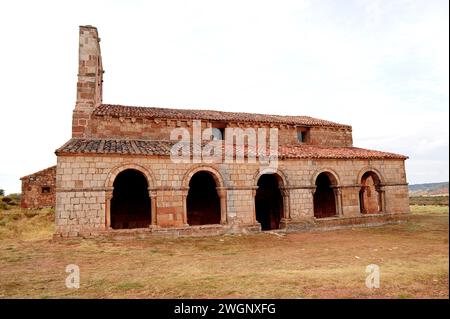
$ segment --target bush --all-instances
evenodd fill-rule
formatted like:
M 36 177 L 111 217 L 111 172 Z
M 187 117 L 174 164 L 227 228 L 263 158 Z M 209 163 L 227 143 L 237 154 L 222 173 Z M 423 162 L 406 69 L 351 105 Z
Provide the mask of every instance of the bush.
M 7 197 L 3 197 L 2 199 L 2 203 L 3 202 L 7 204 L 11 202 L 13 200 L 11 198 Z
M 0 196 L 4 196 L 4 190 L 2 189 L 0 189 Z

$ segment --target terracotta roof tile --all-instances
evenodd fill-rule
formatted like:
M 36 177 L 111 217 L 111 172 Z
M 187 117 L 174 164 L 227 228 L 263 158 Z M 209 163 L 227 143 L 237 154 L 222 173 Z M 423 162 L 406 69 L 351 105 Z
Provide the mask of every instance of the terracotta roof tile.
M 321 126 L 345 128 L 351 128 L 351 126 L 305 116 L 287 116 L 237 112 L 228 112 L 208 110 L 178 109 L 150 107 L 125 106 L 119 105 L 103 104 L 94 109 L 94 115 L 99 116 L 125 117 L 146 118 L 152 118 L 186 120 L 209 120 L 214 121 L 237 122 L 266 123 L 311 126 Z
M 83 154 L 111 154 L 169 156 L 171 148 L 176 141 L 134 140 L 96 139 L 81 139 L 73 138 L 55 152 L 58 155 Z M 279 159 L 382 159 L 407 159 L 407 157 L 402 155 L 385 152 L 352 147 L 329 147 L 309 145 L 284 145 L 279 147 L 278 152 Z M 244 153 L 247 154 L 249 150 L 245 149 Z

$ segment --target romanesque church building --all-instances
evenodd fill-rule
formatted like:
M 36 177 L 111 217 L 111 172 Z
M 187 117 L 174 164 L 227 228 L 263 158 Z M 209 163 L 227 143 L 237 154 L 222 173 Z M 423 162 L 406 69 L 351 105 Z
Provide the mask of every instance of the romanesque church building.
M 405 168 L 406 156 L 379 151 L 358 148 L 353 146 L 351 126 L 305 116 L 290 116 L 116 105 L 102 103 L 103 69 L 99 35 L 96 28 L 91 26 L 81 26 L 79 32 L 79 64 L 76 103 L 73 112 L 72 137 L 57 150 L 55 219 L 57 236 L 94 236 L 100 234 L 121 234 L 128 233 L 149 234 L 197 235 L 275 231 L 295 231 L 318 228 L 375 225 L 398 222 L 406 218 L 409 212 L 408 189 Z M 196 157 L 195 149 L 207 145 L 208 140 L 223 143 L 229 131 L 236 132 L 240 130 L 248 135 L 242 140 L 234 139 L 230 149 L 236 152 L 234 160 L 225 160 L 226 146 L 222 158 L 211 161 Z M 181 138 L 173 139 L 173 132 L 184 132 L 192 138 L 197 130 L 213 134 L 203 134 L 199 145 L 194 142 L 178 150 L 188 153 L 187 160 L 177 161 L 172 150 Z M 249 141 L 252 130 L 256 132 L 277 132 L 275 150 L 269 133 L 255 148 L 244 144 Z M 262 153 L 276 150 L 276 166 L 262 166 Z

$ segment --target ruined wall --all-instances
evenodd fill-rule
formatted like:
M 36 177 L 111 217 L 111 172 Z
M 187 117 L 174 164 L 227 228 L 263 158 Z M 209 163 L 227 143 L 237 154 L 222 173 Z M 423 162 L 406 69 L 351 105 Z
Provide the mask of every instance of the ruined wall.
M 254 199 L 259 170 L 259 166 L 255 164 L 177 164 L 172 163 L 169 158 L 154 157 L 116 156 L 58 156 L 57 172 L 56 226 L 59 233 L 75 235 L 79 232 L 105 229 L 106 218 L 105 214 L 108 203 L 108 195 L 112 190 L 111 186 L 114 179 L 120 171 L 129 168 L 138 169 L 146 175 L 149 182 L 149 194 L 155 206 L 156 224 L 162 227 L 184 226 L 183 214 L 190 176 L 197 170 L 210 170 L 220 182 L 219 191 L 225 199 L 227 223 L 235 223 L 241 225 L 255 225 L 254 206 Z M 290 216 L 294 222 L 313 217 L 313 195 L 315 176 L 322 171 L 331 172 L 337 178 L 342 204 L 342 217 L 360 216 L 359 193 L 361 186 L 358 181 L 366 170 L 374 170 L 380 174 L 385 193 L 386 213 L 404 213 L 409 212 L 408 194 L 403 160 L 288 160 L 279 162 L 279 173 L 284 181 L 283 193 L 290 208 Z
M 22 192 L 21 207 L 24 208 L 37 209 L 47 207 L 55 207 L 56 195 L 56 166 L 54 166 L 21 178 L 22 184 Z

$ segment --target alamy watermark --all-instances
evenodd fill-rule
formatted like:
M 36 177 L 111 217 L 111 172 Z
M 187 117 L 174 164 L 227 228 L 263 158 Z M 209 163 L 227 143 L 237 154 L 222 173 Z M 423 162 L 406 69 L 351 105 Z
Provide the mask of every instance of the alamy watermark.
M 201 120 L 194 120 L 192 123 L 192 137 L 190 129 L 184 128 L 175 128 L 171 131 L 170 138 L 173 141 L 178 141 L 172 146 L 170 156 L 173 163 L 245 163 L 246 158 L 248 163 L 258 163 L 260 167 L 260 171 L 276 171 L 278 164 L 278 128 L 249 128 L 229 127 L 221 129 L 217 128 L 209 127 L 202 129 Z
M 365 283 L 367 288 L 371 289 L 376 288 L 380 288 L 380 267 L 375 264 L 371 264 L 366 267 L 366 273 L 370 273 L 369 274 L 366 278 Z
M 76 289 L 80 288 L 80 269 L 78 265 L 74 264 L 68 264 L 65 269 L 66 273 L 70 274 L 66 277 L 65 284 L 67 288 L 71 289 L 75 288 Z

